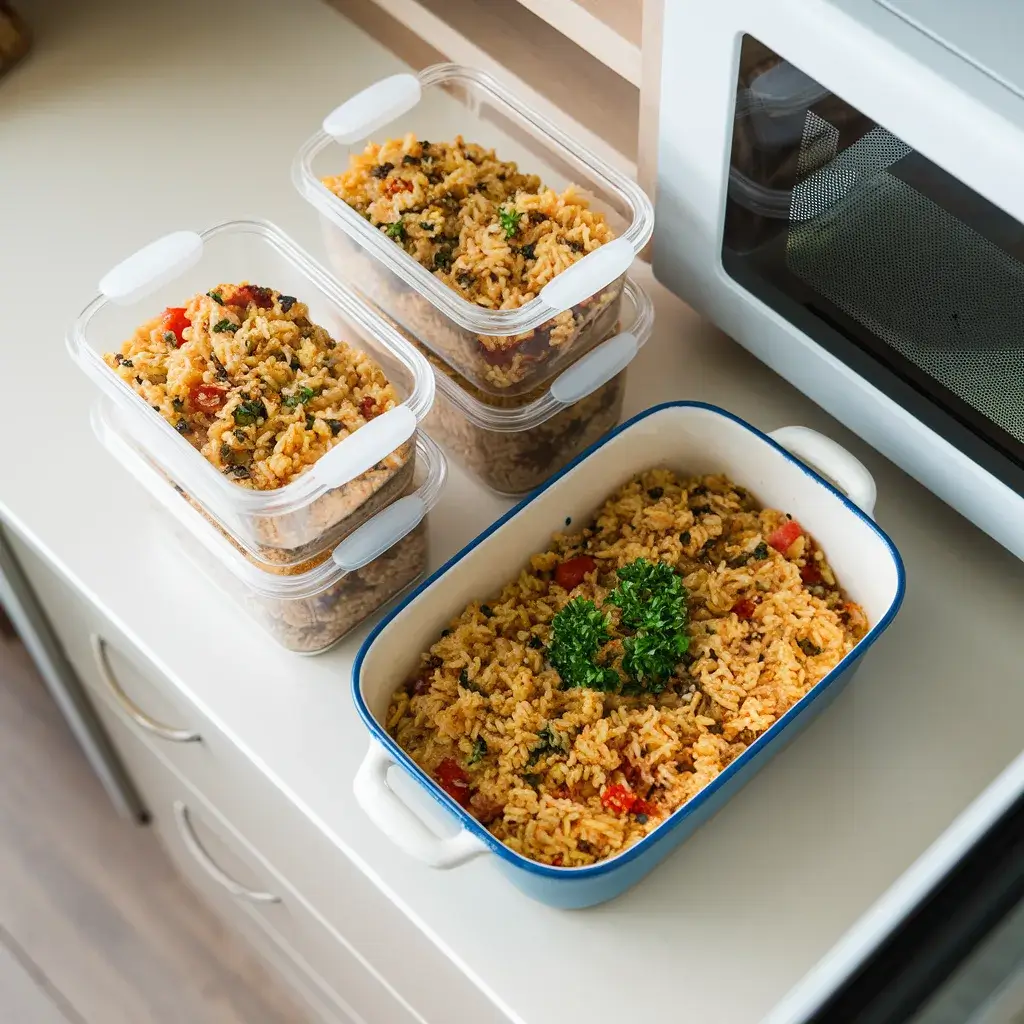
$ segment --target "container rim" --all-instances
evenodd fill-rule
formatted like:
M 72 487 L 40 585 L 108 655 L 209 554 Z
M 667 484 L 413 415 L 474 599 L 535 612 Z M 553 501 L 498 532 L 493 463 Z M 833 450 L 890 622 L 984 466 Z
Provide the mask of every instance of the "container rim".
M 510 408 L 488 405 L 470 393 L 454 379 L 438 367 L 432 366 L 435 377 L 436 390 L 454 405 L 476 426 L 496 432 L 514 432 L 533 429 L 577 402 L 559 401 L 551 392 L 551 387 L 558 375 L 546 382 L 544 395 L 529 404 Z M 631 308 L 622 318 L 621 328 L 615 335 L 630 333 L 637 341 L 637 352 L 649 339 L 653 329 L 654 315 L 654 304 L 644 289 L 627 276 L 624 281 L 623 298 Z M 593 390 L 608 382 L 603 380 Z
M 239 549 L 220 528 L 208 520 L 167 480 L 162 477 L 146 456 L 130 443 L 111 419 L 118 414 L 107 401 L 94 404 L 90 416 L 93 432 L 106 450 L 138 479 L 149 493 L 204 549 L 211 557 L 217 560 L 242 583 L 261 596 L 279 599 L 305 599 L 315 596 L 350 573 L 330 558 L 302 573 L 282 574 L 274 570 L 290 566 L 264 562 L 261 567 L 257 559 Z M 425 471 L 420 483 L 409 495 L 416 495 L 423 503 L 425 516 L 437 503 L 447 478 L 447 460 L 437 444 L 421 429 L 415 436 L 417 462 Z M 365 521 L 369 523 L 386 511 L 386 507 Z
M 427 793 L 454 817 L 457 823 L 510 865 L 541 877 L 566 881 L 598 877 L 643 855 L 652 844 L 694 814 L 769 743 L 775 740 L 807 707 L 823 695 L 854 661 L 864 655 L 890 625 L 903 601 L 906 583 L 905 567 L 895 544 L 873 519 L 822 476 L 760 430 L 734 414 L 709 403 L 685 400 L 661 403 L 639 413 L 597 441 L 535 491 L 515 505 L 425 579 L 378 622 L 361 645 L 351 671 L 352 699 L 374 742 L 381 744 L 392 759 L 421 784 Z M 408 756 L 377 722 L 363 699 L 360 679 L 363 661 L 378 636 L 402 611 L 455 564 L 584 460 L 637 423 L 668 408 L 700 408 L 734 422 L 773 449 L 833 495 L 881 540 L 891 557 L 898 581 L 890 606 L 857 645 L 807 693 L 708 784 L 637 843 L 611 858 L 583 867 L 558 867 L 546 865 L 518 854 L 496 838 L 449 796 Z
M 192 488 L 245 514 L 281 515 L 306 506 L 322 494 L 349 481 L 336 480 L 327 485 L 320 484 L 307 473 L 277 489 L 260 491 L 243 488 L 224 477 L 159 415 L 104 364 L 100 355 L 89 343 L 85 335 L 91 320 L 113 300 L 97 293 L 68 330 L 65 344 L 72 358 L 117 404 L 132 403 L 131 407 L 155 417 L 153 421 L 165 449 L 181 457 Z M 424 356 L 407 343 L 400 333 L 358 293 L 337 280 L 281 229 L 265 219 L 252 218 L 223 221 L 199 233 L 203 243 L 225 234 L 254 235 L 293 265 L 343 313 L 392 357 L 406 367 L 413 379 L 411 393 L 400 405 L 408 408 L 420 424 L 432 407 L 435 391 L 434 373 Z
M 507 336 L 532 330 L 561 311 L 537 296 L 516 310 L 490 311 L 470 302 L 435 278 L 429 271 L 326 188 L 312 171 L 312 161 L 336 141 L 321 128 L 303 143 L 292 164 L 292 181 L 299 193 L 319 211 L 397 275 L 407 285 L 424 296 L 460 327 L 479 334 Z M 521 118 L 553 149 L 565 151 L 577 161 L 586 165 L 607 190 L 618 194 L 632 208 L 633 220 L 620 238 L 626 240 L 637 255 L 649 240 L 654 229 L 654 207 L 645 192 L 634 182 L 561 130 L 558 126 L 524 104 L 486 72 L 453 63 L 439 63 L 428 66 L 416 74 L 422 89 L 460 81 L 486 93 L 489 101 Z

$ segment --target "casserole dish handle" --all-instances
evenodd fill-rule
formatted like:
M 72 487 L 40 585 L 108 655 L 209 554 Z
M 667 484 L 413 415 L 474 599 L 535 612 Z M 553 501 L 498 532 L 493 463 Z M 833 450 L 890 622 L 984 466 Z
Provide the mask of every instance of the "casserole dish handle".
M 833 484 L 867 515 L 873 518 L 877 492 L 875 481 L 865 466 L 844 448 L 832 439 L 809 428 L 798 426 L 788 426 L 768 433 L 770 438 L 803 461 Z
M 476 836 L 465 830 L 445 839 L 435 835 L 412 811 L 387 784 L 386 773 L 394 762 L 376 741 L 371 741 L 369 748 L 357 772 L 353 786 L 356 799 L 362 809 L 378 828 L 407 854 L 434 868 L 449 868 L 458 866 L 488 851 L 488 847 Z

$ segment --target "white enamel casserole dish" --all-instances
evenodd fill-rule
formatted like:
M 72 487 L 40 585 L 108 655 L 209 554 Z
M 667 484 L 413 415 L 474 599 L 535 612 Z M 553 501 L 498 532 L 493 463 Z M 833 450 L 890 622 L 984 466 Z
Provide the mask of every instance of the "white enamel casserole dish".
M 354 783 L 357 799 L 372 821 L 409 854 L 438 868 L 452 868 L 478 855 L 491 854 L 511 881 L 534 899 L 563 908 L 588 906 L 613 898 L 638 881 L 715 812 L 749 778 L 836 696 L 860 660 L 894 618 L 904 593 L 904 568 L 895 546 L 871 518 L 875 499 L 875 483 L 863 465 L 832 440 L 805 428 L 787 427 L 768 436 L 728 413 L 701 403 L 681 402 L 656 407 L 634 418 L 584 453 L 565 470 L 470 543 L 383 620 L 365 642 L 353 667 L 353 700 L 371 735 L 369 750 Z M 789 510 L 821 545 L 850 598 L 864 607 L 870 631 L 851 653 L 715 779 L 641 841 L 617 855 L 587 867 L 559 868 L 536 863 L 510 850 L 452 800 L 412 762 L 381 726 L 390 699 L 443 627 L 472 600 L 486 597 L 518 573 L 531 554 L 544 549 L 569 516 L 577 523 L 587 521 L 610 493 L 638 472 L 659 465 L 688 474 L 724 473 L 750 491 L 763 506 Z M 404 801 L 422 790 L 429 794 L 461 828 L 456 835 L 440 839 Z M 395 763 L 411 776 L 419 787 L 402 786 L 402 799 L 387 785 L 387 771 Z

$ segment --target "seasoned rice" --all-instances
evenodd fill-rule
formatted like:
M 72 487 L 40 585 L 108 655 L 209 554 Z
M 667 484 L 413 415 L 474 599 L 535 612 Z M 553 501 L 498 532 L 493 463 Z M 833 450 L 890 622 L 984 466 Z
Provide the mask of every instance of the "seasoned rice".
M 720 475 L 683 479 L 667 469 L 654 469 L 637 476 L 611 496 L 584 530 L 555 536 L 549 549 L 532 557 L 519 576 L 485 602 L 471 602 L 421 658 L 418 671 L 391 699 L 386 728 L 426 772 L 442 783 L 456 773 L 466 809 L 512 850 L 540 862 L 568 867 L 588 865 L 618 853 L 645 836 L 702 789 L 842 660 L 868 631 L 863 609 L 847 600 L 822 550 L 783 511 L 759 508 L 750 494 Z M 690 646 L 662 693 L 634 696 L 583 688 L 566 688 L 546 657 L 553 617 L 573 599 L 588 598 L 601 608 L 616 582 L 616 570 L 640 558 L 669 564 L 681 577 L 688 593 Z M 571 592 L 554 582 L 558 564 L 586 554 L 596 566 Z M 789 532 L 798 534 L 783 552 L 771 547 Z
M 166 313 L 141 325 L 117 352 L 104 355 L 105 363 L 175 428 L 216 468 L 240 487 L 264 491 L 283 487 L 308 469 L 331 448 L 374 417 L 398 405 L 400 400 L 381 368 L 365 353 L 331 337 L 326 329 L 309 321 L 307 306 L 293 297 L 260 286 L 226 283 L 191 297 L 178 312 L 178 332 Z M 410 445 L 389 456 L 388 477 L 406 462 Z
M 573 185 L 560 194 L 544 185 L 538 176 L 521 173 L 515 163 L 498 159 L 494 151 L 456 137 L 452 142 L 430 142 L 412 135 L 367 145 L 362 153 L 351 155 L 349 168 L 340 175 L 322 178 L 323 184 L 464 299 L 491 311 L 514 310 L 532 300 L 549 281 L 589 253 L 616 237 L 602 213 L 590 209 L 588 201 Z M 505 336 L 475 335 L 474 351 L 463 351 L 461 334 L 452 338 L 425 322 L 422 335 L 460 370 L 493 388 L 506 389 L 527 381 L 539 365 L 573 350 L 582 355 L 581 339 L 593 340 L 585 327 L 622 294 L 619 280 L 577 306 L 560 313 L 536 330 Z

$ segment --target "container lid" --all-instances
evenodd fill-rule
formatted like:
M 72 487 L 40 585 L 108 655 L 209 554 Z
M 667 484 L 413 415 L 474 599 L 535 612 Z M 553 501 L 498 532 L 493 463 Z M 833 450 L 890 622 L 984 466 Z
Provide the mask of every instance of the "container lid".
M 260 561 L 240 549 L 231 537 L 221 531 L 188 502 L 166 479 L 152 461 L 130 438 L 120 412 L 107 401 L 94 404 L 90 417 L 94 433 L 110 454 L 141 483 L 152 497 L 201 544 L 205 551 L 258 595 L 280 599 L 302 599 L 315 596 L 382 555 L 416 528 L 438 500 L 447 476 L 447 461 L 436 443 L 421 431 L 416 434 L 416 488 L 371 517 L 337 545 L 331 553 L 303 571 L 282 572 L 282 566 Z
M 486 73 L 454 64 L 436 64 L 414 74 L 395 75 L 377 82 L 344 101 L 324 118 L 322 128 L 304 144 L 293 163 L 293 180 L 300 193 L 331 221 L 462 328 L 485 336 L 508 336 L 531 331 L 554 316 L 597 293 L 620 277 L 650 238 L 655 220 L 652 203 L 640 187 L 540 115 Z M 517 131 L 530 136 L 551 155 L 551 161 L 588 182 L 596 195 L 614 204 L 628 224 L 617 238 L 586 255 L 552 280 L 534 298 L 516 309 L 488 310 L 463 298 L 325 187 L 313 169 L 313 161 L 327 153 L 337 174 L 347 168 L 350 148 L 378 131 L 394 136 L 405 133 L 406 127 L 395 124 L 405 115 L 436 97 L 437 93 L 474 94 L 474 109 L 486 104 Z M 475 126 L 464 121 L 457 130 L 467 135 Z
M 505 432 L 528 430 L 538 426 L 566 408 L 584 399 L 625 369 L 649 338 L 653 327 L 654 311 L 650 298 L 639 285 L 627 277 L 624 283 L 620 320 L 615 332 L 544 385 L 540 396 L 529 403 L 511 406 L 489 403 L 477 398 L 469 381 L 449 368 L 439 366 L 440 357 L 433 357 L 437 391 L 455 405 L 472 423 L 486 430 Z
M 137 413 L 133 428 L 152 458 L 222 522 L 231 522 L 235 516 L 282 515 L 306 507 L 326 492 L 353 480 L 408 440 L 433 403 L 434 383 L 428 362 L 405 342 L 397 330 L 356 293 L 344 287 L 278 228 L 266 221 L 238 220 L 219 224 L 203 232 L 177 231 L 148 244 L 109 271 L 100 282 L 100 291 L 70 329 L 66 342 L 72 357 L 109 398 Z M 113 350 L 139 324 L 152 317 L 156 298 L 172 299 L 166 304 L 177 305 L 185 293 L 195 293 L 196 265 L 207 274 L 230 280 L 233 272 L 247 278 L 272 259 L 302 286 L 319 296 L 330 310 L 330 318 L 348 320 L 364 337 L 353 344 L 379 361 L 401 369 L 406 390 L 402 403 L 344 438 L 301 475 L 279 489 L 261 491 L 240 487 L 223 475 L 102 361 L 103 350 Z

